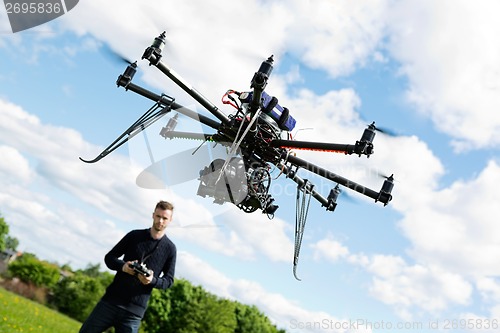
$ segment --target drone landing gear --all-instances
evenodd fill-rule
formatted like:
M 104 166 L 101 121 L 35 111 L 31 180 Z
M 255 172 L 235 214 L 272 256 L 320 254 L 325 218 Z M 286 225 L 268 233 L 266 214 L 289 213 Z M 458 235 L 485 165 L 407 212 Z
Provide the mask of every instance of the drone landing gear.
M 160 99 L 138 119 L 112 143 L 95 158 L 91 160 L 87 160 L 79 157 L 80 160 L 86 163 L 94 163 L 100 160 L 121 146 L 136 134 L 144 130 L 158 120 L 167 113 L 171 111 L 175 99 L 166 95 L 162 95 Z
M 296 214 L 295 235 L 294 250 L 293 273 L 295 278 L 300 281 L 298 277 L 296 272 L 298 264 L 301 246 L 310 202 L 312 196 L 313 184 L 306 179 L 304 179 L 304 183 L 297 186 Z

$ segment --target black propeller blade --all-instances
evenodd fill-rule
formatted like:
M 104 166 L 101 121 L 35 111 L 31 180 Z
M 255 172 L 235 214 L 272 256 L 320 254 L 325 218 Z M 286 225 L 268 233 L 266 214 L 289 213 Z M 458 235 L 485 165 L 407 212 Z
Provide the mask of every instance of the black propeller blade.
M 113 62 L 122 64 L 125 63 L 130 65 L 134 62 L 124 56 L 115 51 L 107 44 L 103 44 L 102 50 L 103 54 Z
M 374 130 L 381 133 L 385 134 L 392 137 L 397 136 L 397 133 L 394 131 L 385 127 L 375 126 L 374 122 L 373 124 L 372 122 L 373 128 Z

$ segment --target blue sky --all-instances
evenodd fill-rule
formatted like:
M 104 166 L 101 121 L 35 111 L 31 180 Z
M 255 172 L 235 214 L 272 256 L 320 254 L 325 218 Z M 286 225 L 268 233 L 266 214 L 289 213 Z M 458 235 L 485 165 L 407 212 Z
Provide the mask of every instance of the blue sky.
M 495 17 L 495 1 L 288 1 L 249 1 L 242 4 L 226 1 L 106 1 L 87 0 L 55 21 L 12 35 L 5 12 L 0 12 L 0 211 L 11 226 L 11 234 L 20 240 L 20 250 L 37 253 L 41 258 L 80 267 L 103 262 L 103 255 L 129 230 L 149 227 L 152 206 L 160 199 L 171 200 L 176 206 L 175 220 L 168 233 L 179 249 L 177 274 L 221 296 L 256 305 L 280 327 L 290 332 L 386 332 L 402 323 L 417 325 L 415 331 L 436 331 L 428 326 L 437 321 L 446 332 L 487 332 L 486 324 L 500 317 L 499 227 L 497 221 L 499 166 L 500 47 L 496 41 L 500 26 Z M 397 132 L 397 136 L 376 135 L 375 154 L 368 159 L 351 156 L 298 152 L 302 157 L 378 191 L 383 182 L 376 173 L 395 174 L 394 199 L 387 207 L 345 189 L 335 212 L 327 212 L 316 202 L 311 202 L 298 271 L 302 281 L 296 281 L 292 275 L 295 184 L 281 177 L 272 186 L 279 208 L 273 221 L 261 213 L 246 214 L 228 205 L 219 206 L 188 191 L 189 184 L 153 190 L 136 186 L 136 178 L 145 166 L 140 136 L 96 164 L 83 164 L 77 157 L 93 158 L 153 104 L 149 101 L 114 84 L 126 66 L 113 59 L 106 47 L 132 60 L 139 59 L 154 37 L 166 29 L 168 38 L 163 60 L 226 113 L 233 111 L 219 102 L 226 89 L 246 90 L 261 61 L 274 53 L 275 65 L 267 90 L 289 108 L 297 121 L 297 139 L 354 144 L 370 121 Z M 134 81 L 158 93 L 166 93 L 182 104 L 199 111 L 203 109 L 146 62 L 141 62 Z M 187 146 L 157 138 L 153 129 L 147 133 L 158 142 L 154 146 L 157 158 L 167 157 Z M 302 172 L 303 177 L 313 179 L 326 196 L 333 184 Z M 474 323 L 461 330 L 460 323 Z M 196 123 L 182 125 L 196 129 Z

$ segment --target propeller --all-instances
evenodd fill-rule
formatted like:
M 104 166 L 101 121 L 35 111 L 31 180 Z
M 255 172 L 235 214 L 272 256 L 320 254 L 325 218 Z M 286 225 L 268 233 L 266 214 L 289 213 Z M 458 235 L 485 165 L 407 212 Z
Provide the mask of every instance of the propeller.
M 392 137 L 398 136 L 397 135 L 397 133 L 395 131 L 385 127 L 376 126 L 375 123 L 375 121 L 372 122 L 372 123 L 368 125 L 370 128 L 376 131 Z
M 108 44 L 104 43 L 102 49 L 103 54 L 113 62 L 122 64 L 125 63 L 129 65 L 133 64 L 134 62 L 112 49 Z
M 372 120 L 371 124 L 367 125 L 369 126 L 374 130 L 380 133 L 390 136 L 398 136 L 399 134 L 394 130 L 388 127 L 375 125 L 375 121 Z M 364 122 L 369 122 L 372 117 L 374 116 L 373 114 L 367 115 L 366 113 L 362 112 L 358 112 L 359 118 Z M 374 115 L 378 118 L 380 117 L 376 115 Z M 386 116 L 383 118 L 387 119 Z
M 377 176 L 380 176 L 378 177 L 382 178 L 392 181 L 397 181 L 395 182 L 399 181 L 394 178 L 394 174 L 388 175 L 381 172 L 377 172 Z
M 397 133 L 393 130 L 389 129 L 385 127 L 383 127 L 375 126 L 375 130 L 386 135 L 393 137 L 397 136 Z

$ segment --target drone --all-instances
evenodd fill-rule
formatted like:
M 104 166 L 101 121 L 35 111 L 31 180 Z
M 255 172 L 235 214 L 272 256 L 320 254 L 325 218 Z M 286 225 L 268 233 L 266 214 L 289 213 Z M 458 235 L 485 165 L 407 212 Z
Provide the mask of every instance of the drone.
M 222 99 L 222 103 L 236 109 L 228 116 L 164 63 L 162 56 L 162 51 L 166 43 L 166 32 L 162 32 L 144 52 L 141 59 L 148 61 L 150 66 L 154 66 L 208 111 L 209 115 L 202 114 L 177 103 L 174 98 L 165 94 L 157 94 L 132 82 L 138 66 L 136 62 L 129 62 L 125 70 L 116 81 L 117 86 L 133 92 L 154 102 L 152 106 L 115 140 L 96 157 L 91 160 L 79 159 L 87 163 L 94 163 L 100 160 L 121 146 L 136 134 L 144 130 L 167 114 L 175 113 L 161 130 L 159 134 L 163 138 L 172 140 L 185 138 L 201 140 L 202 144 L 207 143 L 223 146 L 227 153 L 227 158 L 216 158 L 199 171 L 197 196 L 212 198 L 215 204 L 231 203 L 246 213 L 261 212 L 272 218 L 279 207 L 270 190 L 272 180 L 270 170 L 279 170 L 279 173 L 297 184 L 297 193 L 293 271 L 294 277 L 299 280 L 296 271 L 310 202 L 312 197 L 328 211 L 335 211 L 342 186 L 375 200 L 386 206 L 392 199 L 392 190 L 394 186 L 394 176 L 386 176 L 379 192 L 373 190 L 296 156 L 294 150 L 301 149 L 371 157 L 374 152 L 373 141 L 378 130 L 374 122 L 365 127 L 360 139 L 351 144 L 299 141 L 292 139 L 291 131 L 296 127 L 296 122 L 289 109 L 281 105 L 278 99 L 265 91 L 269 79 L 273 69 L 274 60 L 272 56 L 263 61 L 251 79 L 250 90 L 245 91 L 227 90 Z M 326 197 L 318 192 L 312 182 L 297 175 L 301 169 L 324 178 L 335 184 Z M 176 131 L 179 113 L 210 128 L 211 133 L 203 133 Z

